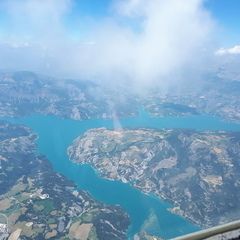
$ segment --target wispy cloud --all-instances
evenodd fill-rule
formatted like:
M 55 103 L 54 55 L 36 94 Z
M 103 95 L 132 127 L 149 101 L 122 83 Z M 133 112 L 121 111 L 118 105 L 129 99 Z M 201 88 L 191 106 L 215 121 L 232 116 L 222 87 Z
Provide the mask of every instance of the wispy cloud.
M 42 33 L 55 33 L 63 30 L 63 18 L 66 13 L 71 10 L 72 4 L 72 0 L 9 0 L 2 0 L 0 3 L 0 9 L 4 10 L 7 17 L 7 26 L 12 28 L 10 34 L 16 34 L 20 37 L 28 36 L 31 37 L 39 37 L 43 38 Z
M 212 36 L 213 20 L 203 5 L 203 0 L 117 0 L 113 1 L 113 14 L 96 22 L 91 21 L 85 38 L 73 39 L 69 30 L 65 24 L 66 15 L 70 14 L 74 3 L 73 0 L 2 0 L 0 6 L 7 13 L 7 25 L 11 28 L 2 40 L 0 56 L 1 68 L 8 68 L 17 69 L 21 68 L 66 76 L 106 79 L 110 81 L 125 79 L 130 82 L 139 84 L 143 86 L 156 82 L 163 82 L 175 73 L 180 74 L 192 67 L 196 67 L 204 62 L 204 57 L 209 49 Z M 133 21 L 138 27 L 137 31 L 133 24 L 126 24 Z
M 216 51 L 215 54 L 220 56 L 225 55 L 240 55 L 240 45 L 236 45 L 236 46 L 228 48 L 221 48 Z

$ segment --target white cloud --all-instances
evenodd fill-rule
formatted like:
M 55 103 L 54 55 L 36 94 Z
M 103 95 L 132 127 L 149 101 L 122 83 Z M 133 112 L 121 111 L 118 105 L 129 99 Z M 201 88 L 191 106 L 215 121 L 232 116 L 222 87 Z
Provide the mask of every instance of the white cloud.
M 163 79 L 168 79 L 180 74 L 205 62 L 204 56 L 208 49 L 213 27 L 213 21 L 203 5 L 203 0 L 114 0 L 114 12 L 111 17 L 101 19 L 96 22 L 91 22 L 87 37 L 78 41 L 71 39 L 71 33 L 64 23 L 64 16 L 72 10 L 73 1 L 69 0 L 2 0 L 1 6 L 6 10 L 12 31 L 1 41 L 13 46 L 20 46 L 19 50 L 9 47 L 7 51 L 0 52 L 0 68 L 22 68 L 32 70 L 44 71 L 50 74 L 58 74 L 64 76 L 84 77 L 106 79 L 110 81 L 118 81 L 122 79 L 145 86 L 157 82 L 164 83 Z M 21 61 L 20 54 L 24 54 L 24 61 Z M 21 47 L 24 42 L 28 42 L 28 46 Z M 128 22 L 135 23 L 127 25 Z
M 229 48 L 221 48 L 216 51 L 215 54 L 220 56 L 225 55 L 239 55 L 240 53 L 240 45 L 236 45 L 236 46 Z

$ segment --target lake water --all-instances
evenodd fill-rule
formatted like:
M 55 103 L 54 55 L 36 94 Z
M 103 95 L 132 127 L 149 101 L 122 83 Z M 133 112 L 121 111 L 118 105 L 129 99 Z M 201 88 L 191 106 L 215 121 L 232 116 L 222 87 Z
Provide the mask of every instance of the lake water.
M 119 205 L 130 215 L 131 224 L 129 231 L 129 238 L 139 231 L 147 220 L 152 223 L 145 228 L 151 233 L 167 239 L 199 230 L 199 228 L 180 216 L 170 213 L 167 209 L 172 205 L 153 196 L 148 196 L 127 184 L 122 183 L 118 181 L 111 181 L 103 179 L 88 165 L 78 165 L 69 161 L 67 154 L 67 149 L 74 139 L 89 129 L 93 128 L 104 127 L 111 129 L 116 125 L 120 125 L 125 128 L 137 128 L 141 127 L 161 129 L 166 128 L 190 128 L 200 130 L 215 130 L 240 131 L 240 124 L 222 121 L 218 118 L 206 116 L 172 117 L 156 118 L 150 117 L 146 112 L 142 111 L 138 117 L 122 119 L 120 121 L 102 120 L 89 120 L 77 121 L 50 116 L 41 116 L 43 115 L 30 116 L 14 120 L 14 122 L 26 125 L 34 130 L 39 136 L 38 143 L 39 152 L 47 157 L 53 166 L 54 170 L 62 174 L 75 183 L 79 189 L 88 191 L 94 199 L 98 200 L 107 204 Z

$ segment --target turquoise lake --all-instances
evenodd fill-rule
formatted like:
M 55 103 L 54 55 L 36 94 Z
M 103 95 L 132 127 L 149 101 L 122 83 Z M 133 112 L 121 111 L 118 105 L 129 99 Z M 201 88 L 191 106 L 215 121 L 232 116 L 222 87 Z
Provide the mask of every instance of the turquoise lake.
M 39 136 L 38 141 L 38 148 L 40 153 L 46 156 L 52 164 L 55 171 L 62 174 L 75 183 L 78 188 L 89 192 L 93 198 L 107 204 L 119 205 L 130 215 L 131 224 L 129 231 L 129 238 L 139 231 L 152 212 L 155 217 L 155 221 L 147 230 L 151 233 L 167 239 L 199 230 L 199 228 L 180 216 L 173 214 L 167 210 L 171 205 L 164 201 L 160 200 L 153 196 L 149 196 L 144 194 L 127 184 L 122 183 L 118 181 L 111 181 L 103 179 L 88 165 L 78 165 L 71 162 L 68 158 L 67 153 L 67 149 L 74 139 L 89 129 L 93 128 L 104 127 L 111 129 L 115 126 L 112 120 L 88 120 L 78 121 L 60 118 L 52 116 L 35 115 L 17 119 L 13 119 L 15 123 L 23 124 L 31 128 Z M 120 123 L 123 128 L 154 128 L 158 129 L 169 128 L 189 128 L 199 130 L 215 130 L 240 131 L 240 124 L 223 121 L 221 119 L 209 116 L 168 117 L 160 118 L 150 117 L 146 112 L 141 111 L 138 117 L 121 119 Z

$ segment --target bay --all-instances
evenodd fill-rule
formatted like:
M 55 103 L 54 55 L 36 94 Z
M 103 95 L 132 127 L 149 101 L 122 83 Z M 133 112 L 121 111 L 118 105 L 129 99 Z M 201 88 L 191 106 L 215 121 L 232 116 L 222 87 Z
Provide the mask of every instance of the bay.
M 185 128 L 199 130 L 213 130 L 240 131 L 240 124 L 223 121 L 219 118 L 208 116 L 201 116 L 201 115 L 182 117 L 168 117 L 158 118 L 152 117 L 142 109 L 138 116 L 130 118 L 110 120 L 97 119 L 76 121 L 52 116 L 36 115 L 19 118 L 13 120 L 14 123 L 23 124 L 31 128 L 39 136 L 38 141 L 38 149 L 40 154 L 44 154 L 52 164 L 55 171 L 62 174 L 74 182 L 79 189 L 89 192 L 93 198 L 106 204 L 119 205 L 130 215 L 131 224 L 128 233 L 130 239 L 135 233 L 139 232 L 144 225 L 150 233 L 168 239 L 199 230 L 199 227 L 185 219 L 168 211 L 168 208 L 173 207 L 169 203 L 153 196 L 147 195 L 127 184 L 117 181 L 112 181 L 101 178 L 99 174 L 89 165 L 79 165 L 72 162 L 68 159 L 67 153 L 67 149 L 72 143 L 74 139 L 89 129 L 103 127 L 113 129 L 116 127 L 129 128 L 154 128 L 158 129 L 171 128 Z M 149 224 L 145 223 L 149 220 Z

